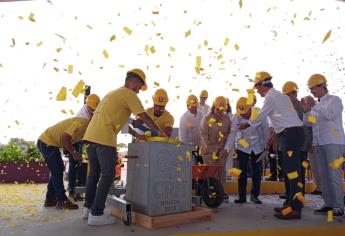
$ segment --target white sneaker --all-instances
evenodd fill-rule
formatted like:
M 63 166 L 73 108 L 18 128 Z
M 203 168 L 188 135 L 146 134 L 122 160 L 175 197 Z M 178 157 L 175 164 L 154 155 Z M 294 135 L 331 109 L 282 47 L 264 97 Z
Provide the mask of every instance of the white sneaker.
M 104 214 L 99 216 L 95 216 L 90 213 L 89 212 L 88 221 L 88 225 L 92 226 L 103 225 L 113 224 L 117 222 L 116 221 L 115 217 L 107 215 Z
M 88 219 L 89 213 L 90 213 L 90 209 L 86 207 L 84 207 L 83 210 L 82 215 L 82 219 Z

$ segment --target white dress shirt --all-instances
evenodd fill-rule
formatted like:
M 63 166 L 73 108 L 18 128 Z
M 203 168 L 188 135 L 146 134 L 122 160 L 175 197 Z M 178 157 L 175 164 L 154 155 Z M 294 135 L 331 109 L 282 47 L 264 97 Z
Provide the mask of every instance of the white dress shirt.
M 203 116 L 203 117 L 207 115 L 210 111 L 210 106 L 205 103 L 205 104 L 204 106 L 200 105 L 200 102 L 198 108 L 198 113 L 200 112 Z
M 203 117 L 202 113 L 198 111 L 195 117 L 191 112 L 187 110 L 181 117 L 180 119 L 179 130 L 179 140 L 185 143 L 190 144 L 194 146 L 200 146 L 200 124 Z
M 343 106 L 341 99 L 337 96 L 327 94 L 321 97 L 319 102 L 315 105 L 307 115 L 316 117 L 316 123 L 311 123 L 313 132 L 313 146 L 316 146 L 330 144 L 340 144 L 344 145 L 345 141 L 342 118 Z
M 250 126 L 255 126 L 266 120 L 267 117 L 269 117 L 275 132 L 277 134 L 281 132 L 285 129 L 291 127 L 303 126 L 303 122 L 299 118 L 297 113 L 290 99 L 287 95 L 281 93 L 273 88 L 271 88 L 265 96 L 264 104 L 256 120 L 254 121 L 249 121 Z
M 258 125 L 248 127 L 247 129 L 241 130 L 238 129 L 238 125 L 242 123 L 246 123 L 250 120 L 244 118 L 240 116 L 234 115 L 232 121 L 231 130 L 230 134 L 227 139 L 226 143 L 225 148 L 228 152 L 235 147 L 236 149 L 249 154 L 253 151 L 256 155 L 264 151 L 266 143 L 269 137 L 269 128 L 267 119 L 265 119 Z M 249 145 L 245 149 L 238 141 L 244 138 Z

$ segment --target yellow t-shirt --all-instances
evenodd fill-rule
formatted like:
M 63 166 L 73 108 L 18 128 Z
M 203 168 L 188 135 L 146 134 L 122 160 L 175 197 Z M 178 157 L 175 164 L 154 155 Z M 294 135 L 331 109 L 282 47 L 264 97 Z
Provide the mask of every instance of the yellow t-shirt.
M 108 146 L 115 147 L 117 142 L 116 138 L 119 132 L 128 119 L 131 114 L 137 115 L 145 111 L 141 102 L 135 92 L 125 87 L 121 87 L 108 93 L 100 102 L 95 111 L 92 119 L 87 129 L 83 139 L 84 140 Z
M 167 127 L 173 127 L 174 122 L 174 118 L 173 117 L 169 112 L 165 110 L 162 115 L 158 117 L 154 116 L 154 111 L 153 107 L 147 109 L 146 112 L 154 122 L 159 128 L 160 130 L 164 130 Z
M 65 132 L 71 136 L 73 140 L 71 140 L 73 144 L 78 142 L 82 140 L 84 134 L 90 121 L 90 119 L 88 119 L 80 117 L 74 117 L 62 121 L 46 129 L 44 133 L 40 135 L 38 139 L 47 144 L 48 145 L 58 147 L 63 147 L 61 140 L 62 137 Z

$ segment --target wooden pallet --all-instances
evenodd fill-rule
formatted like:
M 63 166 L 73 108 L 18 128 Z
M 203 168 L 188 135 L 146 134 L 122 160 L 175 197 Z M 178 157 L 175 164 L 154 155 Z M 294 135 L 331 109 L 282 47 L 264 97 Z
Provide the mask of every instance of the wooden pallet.
M 203 220 L 210 220 L 211 218 L 212 210 L 207 208 L 197 207 L 193 206 L 192 211 L 190 212 L 174 214 L 170 215 L 160 216 L 151 217 L 137 212 L 132 212 L 132 223 L 136 225 L 144 227 L 151 230 L 156 229 L 174 226 L 195 222 Z M 122 219 L 122 212 L 118 209 L 112 206 L 111 210 L 111 214 L 117 217 Z

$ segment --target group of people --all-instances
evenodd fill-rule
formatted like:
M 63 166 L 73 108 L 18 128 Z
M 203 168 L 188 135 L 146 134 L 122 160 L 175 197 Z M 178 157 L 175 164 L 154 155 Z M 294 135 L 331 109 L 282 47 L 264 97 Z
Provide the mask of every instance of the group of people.
M 228 157 L 236 155 L 241 172 L 238 179 L 239 196 L 234 203 L 246 203 L 246 191 L 248 162 L 251 162 L 253 186 L 250 200 L 256 204 L 262 203 L 259 197 L 262 172 L 262 156 L 270 147 L 281 153 L 283 170 L 287 195 L 287 200 L 282 208 L 274 208 L 277 219 L 300 219 L 303 205 L 304 185 L 303 162 L 312 151 L 314 158 L 313 164 L 320 181 L 319 185 L 325 204 L 321 209 L 317 209 L 314 213 L 325 214 L 331 210 L 334 216 L 342 216 L 344 207 L 341 172 L 338 163 L 344 152 L 344 133 L 342 123 L 342 103 L 339 97 L 328 94 L 326 77 L 319 74 L 312 75 L 308 81 L 308 86 L 316 101 L 310 96 L 303 98 L 300 102 L 297 98 L 298 86 L 291 80 L 284 85 L 282 93 L 273 88 L 272 77 L 268 72 L 260 72 L 255 75 L 254 88 L 265 99 L 262 109 L 255 107 L 256 99 L 254 94 L 239 98 L 236 104 L 236 111 L 233 115 L 228 98 L 217 96 L 210 107 L 206 103 L 209 94 L 204 89 L 199 96 L 189 95 L 186 101 L 186 112 L 181 116 L 179 124 L 179 140 L 194 146 L 193 155 L 206 164 L 216 164 L 223 167 L 218 177 L 223 186 L 226 181 L 226 165 Z M 85 200 L 82 217 L 88 220 L 88 225 L 101 225 L 115 223 L 115 218 L 104 214 L 106 199 L 115 176 L 115 167 L 117 159 L 116 144 L 117 135 L 133 113 L 136 119 L 130 121 L 129 133 L 139 139 L 147 139 L 147 133 L 137 132 L 135 128 L 144 125 L 151 135 L 168 137 L 172 135 L 174 118 L 165 108 L 169 100 L 167 92 L 163 89 L 157 89 L 152 97 L 154 106 L 145 110 L 137 94 L 147 89 L 146 76 L 142 70 L 134 69 L 127 72 L 124 86 L 110 92 L 101 100 L 96 94 L 89 95 L 86 104 L 77 116 L 60 122 L 48 128 L 39 138 L 37 144 L 51 172 L 44 207 L 77 209 L 78 205 L 70 201 L 65 194 L 63 182 L 63 162 L 59 148 L 64 148 L 69 155 L 72 165 L 83 158 L 77 144 L 83 141 L 85 145 L 89 162 L 89 174 L 87 178 Z M 72 180 L 68 189 L 73 189 L 75 184 Z M 228 199 L 225 194 L 224 199 Z

